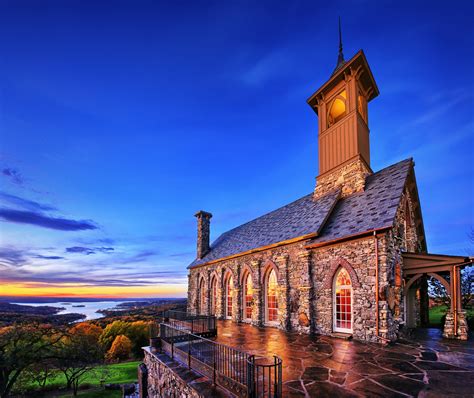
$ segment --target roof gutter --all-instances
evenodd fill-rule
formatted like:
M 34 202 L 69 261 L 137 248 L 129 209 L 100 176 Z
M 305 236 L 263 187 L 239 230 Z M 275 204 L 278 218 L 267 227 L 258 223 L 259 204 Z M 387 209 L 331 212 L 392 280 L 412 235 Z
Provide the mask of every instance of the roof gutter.
M 393 227 L 391 226 L 384 227 L 370 230 L 360 233 L 353 234 L 351 235 L 347 235 L 343 237 L 335 239 L 329 241 L 313 243 L 305 246 L 306 249 L 310 249 L 322 247 L 340 243 L 358 238 L 369 237 L 375 234 L 389 230 Z

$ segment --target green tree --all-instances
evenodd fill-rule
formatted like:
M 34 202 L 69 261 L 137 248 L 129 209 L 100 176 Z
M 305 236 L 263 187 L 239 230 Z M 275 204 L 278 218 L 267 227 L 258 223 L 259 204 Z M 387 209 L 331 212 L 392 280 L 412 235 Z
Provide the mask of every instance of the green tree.
M 149 342 L 149 330 L 151 322 L 147 321 L 136 321 L 130 324 L 127 336 L 131 340 L 132 346 L 132 353 L 135 358 L 140 358 L 143 356 L 142 347 L 147 346 Z
M 8 397 L 15 383 L 26 369 L 31 366 L 49 360 L 55 356 L 55 346 L 58 345 L 64 335 L 49 325 L 39 324 L 19 324 L 11 326 L 0 328 L 0 398 Z
M 103 330 L 98 326 L 88 323 L 82 323 L 75 326 L 69 330 L 68 335 L 61 339 L 57 357 L 57 366 L 64 375 L 66 379 L 68 389 L 72 388 L 74 396 L 76 396 L 80 384 L 88 373 L 94 370 L 97 366 L 103 362 L 104 356 L 104 352 L 99 340 Z

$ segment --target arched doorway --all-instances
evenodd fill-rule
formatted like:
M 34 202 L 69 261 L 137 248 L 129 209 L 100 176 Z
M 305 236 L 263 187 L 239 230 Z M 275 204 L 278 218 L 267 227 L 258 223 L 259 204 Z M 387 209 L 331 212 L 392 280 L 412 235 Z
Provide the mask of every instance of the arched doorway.
M 203 315 L 205 312 L 205 306 L 206 292 L 205 287 L 204 278 L 201 277 L 199 284 L 199 299 L 198 314 L 199 314 Z
M 253 290 L 253 286 L 251 274 L 248 272 L 244 275 L 243 282 L 242 298 L 243 308 L 242 315 L 244 320 L 249 321 L 252 319 L 252 310 Z
M 266 323 L 271 324 L 278 324 L 278 306 L 277 293 L 278 283 L 276 273 L 272 267 L 267 274 L 267 276 L 265 279 L 265 319 Z
M 210 299 L 210 315 L 215 315 L 216 313 L 217 293 L 217 279 L 214 275 L 211 280 Z
M 230 319 L 232 318 L 233 308 L 233 293 L 234 287 L 232 275 L 228 275 L 225 286 L 226 301 L 225 310 L 225 317 L 226 319 Z
M 352 317 L 352 283 L 349 274 L 345 268 L 341 267 L 337 272 L 334 278 L 333 297 L 333 307 L 334 313 L 333 318 L 334 322 L 333 329 L 335 332 L 352 333 L 352 324 L 353 326 Z

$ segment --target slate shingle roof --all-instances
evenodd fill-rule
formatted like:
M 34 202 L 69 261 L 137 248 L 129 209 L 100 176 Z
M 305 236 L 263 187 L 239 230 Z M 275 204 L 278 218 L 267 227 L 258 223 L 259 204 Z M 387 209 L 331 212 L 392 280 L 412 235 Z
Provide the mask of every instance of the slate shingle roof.
M 213 242 L 209 252 L 202 260 L 195 259 L 188 268 L 254 249 L 313 233 L 319 233 L 310 243 L 324 242 L 367 231 L 392 226 L 409 171 L 412 166 L 412 159 L 407 159 L 384 169 L 367 177 L 365 191 L 339 200 L 340 190 L 334 191 L 314 201 L 313 194 L 307 195 L 285 206 L 226 232 Z
M 320 243 L 380 228 L 389 227 L 393 225 L 397 209 L 399 205 L 405 184 L 410 170 L 413 164 L 412 159 L 407 159 L 386 168 L 367 177 L 366 184 L 364 192 L 358 193 L 342 199 L 338 202 L 329 218 L 318 237 L 314 238 L 310 243 Z

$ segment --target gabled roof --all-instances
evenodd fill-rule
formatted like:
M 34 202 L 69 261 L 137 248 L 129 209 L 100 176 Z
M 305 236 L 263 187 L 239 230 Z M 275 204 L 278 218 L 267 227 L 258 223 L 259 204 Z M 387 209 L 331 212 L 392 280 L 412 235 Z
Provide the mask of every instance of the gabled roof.
M 340 189 L 331 192 L 317 200 L 313 200 L 313 194 L 307 195 L 287 205 L 224 233 L 212 244 L 209 253 L 200 260 L 196 259 L 189 267 L 191 267 L 240 253 L 310 234 L 317 234 L 321 229 L 340 195 Z
M 301 237 L 313 238 L 309 244 L 322 243 L 376 229 L 393 226 L 396 214 L 409 173 L 413 166 L 412 159 L 407 159 L 384 169 L 367 177 L 364 192 L 354 194 L 348 197 L 340 199 L 340 190 L 335 190 L 320 198 L 315 200 L 312 194 L 307 195 L 287 205 L 224 233 L 218 239 L 214 241 L 208 254 L 201 259 L 194 260 L 188 268 L 236 255 Z
M 393 226 L 396 214 L 407 179 L 410 171 L 413 166 L 413 162 L 411 158 L 390 166 L 371 175 L 366 178 L 365 190 L 363 192 L 354 194 L 340 200 L 334 209 L 331 216 L 319 236 L 312 240 L 309 244 L 326 242 L 376 229 L 380 229 Z

